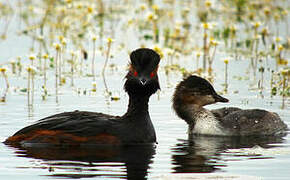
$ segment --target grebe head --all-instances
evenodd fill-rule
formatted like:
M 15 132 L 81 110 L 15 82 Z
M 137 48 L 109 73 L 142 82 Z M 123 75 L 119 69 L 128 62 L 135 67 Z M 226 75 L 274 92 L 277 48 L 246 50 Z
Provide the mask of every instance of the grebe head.
M 200 107 L 218 102 L 228 102 L 229 100 L 217 94 L 212 85 L 206 80 L 200 77 L 193 75 L 190 76 L 186 78 L 177 85 L 173 98 L 174 107 L 175 106 L 182 103 L 184 105 L 189 105 L 191 104 L 196 105 Z
M 124 86 L 125 91 L 129 93 L 130 96 L 130 94 L 149 95 L 149 96 L 155 93 L 160 87 L 157 74 L 158 66 L 160 60 L 160 56 L 153 50 L 148 48 L 140 48 L 136 50 L 135 50 L 130 54 L 130 58 L 131 62 L 129 65 L 129 71 L 126 76 L 127 81 L 126 82 Z

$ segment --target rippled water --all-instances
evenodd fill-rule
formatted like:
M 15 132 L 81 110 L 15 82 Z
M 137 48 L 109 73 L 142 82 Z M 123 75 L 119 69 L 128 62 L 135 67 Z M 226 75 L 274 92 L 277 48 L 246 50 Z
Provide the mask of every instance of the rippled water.
M 158 141 L 157 146 L 133 146 L 120 148 L 112 147 L 55 148 L 29 148 L 17 149 L 1 144 L 0 153 L 0 177 L 12 179 L 45 179 L 53 177 L 79 178 L 83 177 L 118 178 L 160 178 L 173 173 L 191 173 L 193 178 L 200 173 L 208 173 L 226 177 L 246 175 L 271 179 L 289 179 L 290 153 L 290 135 L 280 138 L 273 137 L 256 139 L 245 138 L 241 139 L 209 137 L 187 137 L 187 124 L 174 115 L 171 105 L 171 97 L 176 83 L 181 77 L 173 77 L 169 79 L 170 86 L 161 68 L 160 77 L 162 91 L 150 98 L 150 114 L 156 130 Z M 55 103 L 54 95 L 48 97 L 47 101 L 41 101 L 39 93 L 35 94 L 35 103 L 32 110 L 28 110 L 26 104 L 26 96 L 11 92 L 8 96 L 7 102 L 0 104 L 0 117 L 1 129 L 0 136 L 2 141 L 19 129 L 43 117 L 63 111 L 80 110 L 95 111 L 118 115 L 122 114 L 126 111 L 128 98 L 122 89 L 122 84 L 119 77 L 125 73 L 116 72 L 108 76 L 108 86 L 116 94 L 120 93 L 121 101 L 110 101 L 103 96 L 104 91 L 101 78 L 97 78 L 99 87 L 96 93 L 79 94 L 67 87 L 62 87 L 59 104 Z M 262 108 L 277 112 L 290 127 L 289 101 L 286 101 L 286 109 L 281 109 L 281 97 L 269 98 L 261 98 L 258 92 L 253 92 L 243 88 L 248 82 L 237 82 L 232 79 L 233 84 L 228 90 L 232 91 L 238 88 L 240 92 L 235 94 L 224 95 L 231 100 L 231 104 L 220 104 L 208 106 L 208 108 L 218 108 L 224 106 L 237 106 L 243 108 Z M 76 79 L 76 86 L 81 88 L 82 93 L 85 88 L 90 89 L 90 79 Z M 221 87 L 218 79 L 215 82 L 218 91 Z M 17 77 L 10 80 L 16 84 Z

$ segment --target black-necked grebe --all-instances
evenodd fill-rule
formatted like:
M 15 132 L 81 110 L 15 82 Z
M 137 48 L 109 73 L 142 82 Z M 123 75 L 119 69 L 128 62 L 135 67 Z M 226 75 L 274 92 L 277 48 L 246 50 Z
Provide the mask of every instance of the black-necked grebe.
M 156 143 L 156 138 L 155 131 L 150 118 L 148 110 L 148 105 L 149 97 L 156 92 L 160 88 L 157 73 L 158 65 L 161 57 L 153 50 L 146 48 L 141 48 L 134 51 L 130 54 L 131 63 L 130 64 L 129 71 L 126 76 L 126 81 L 124 87 L 129 96 L 129 103 L 127 111 L 123 116 L 115 116 L 99 113 L 82 111 L 66 112 L 47 117 L 38 121 L 34 124 L 20 130 L 6 140 L 4 143 L 14 145 L 24 145 L 36 143 L 41 143 L 57 145 L 62 145 L 66 144 L 70 145 L 93 144 L 111 144 L 116 145 L 142 143 Z
M 173 107 L 179 117 L 186 121 L 189 126 L 189 134 L 217 135 L 224 136 L 246 136 L 277 135 L 283 134 L 287 128 L 286 124 L 281 120 L 278 114 L 259 109 L 248 109 L 244 110 L 234 107 L 228 107 L 212 110 L 206 110 L 203 106 L 219 102 L 228 102 L 228 99 L 218 95 L 210 83 L 206 80 L 200 77 L 192 75 L 182 81 L 177 86 L 173 98 Z

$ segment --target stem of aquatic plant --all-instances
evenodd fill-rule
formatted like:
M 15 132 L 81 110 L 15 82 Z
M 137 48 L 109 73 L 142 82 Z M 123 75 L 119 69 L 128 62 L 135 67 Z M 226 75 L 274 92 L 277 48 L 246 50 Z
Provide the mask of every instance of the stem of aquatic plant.
M 34 69 L 32 69 L 31 74 L 31 86 L 32 84 L 31 89 L 31 105 L 35 104 L 34 103 L 34 77 L 35 73 Z
M 22 71 L 21 58 L 19 55 L 17 58 L 18 75 L 19 76 L 20 76 Z
M 9 89 L 10 85 L 8 79 L 8 77 L 6 73 L 6 69 L 4 68 L 0 68 L 0 70 L 4 78 L 6 85 L 6 89 Z
M 63 49 L 63 45 L 62 48 L 59 49 L 57 53 L 58 58 L 57 58 L 56 62 L 58 66 L 58 82 L 61 87 L 62 83 L 62 80 L 61 82 L 62 74 L 62 59 Z M 62 43 L 63 37 L 64 36 L 61 36 L 60 35 L 59 39 Z
M 285 107 L 285 89 L 286 85 L 285 87 L 286 83 L 286 79 L 284 75 L 283 77 L 282 86 L 282 109 L 286 108 Z
M 92 64 L 92 71 L 93 81 L 97 80 L 96 79 L 95 68 L 95 61 L 96 47 L 96 37 L 94 37 L 92 38 L 93 42 L 93 49 Z
M 254 44 L 256 45 L 255 48 L 255 55 L 254 68 L 253 66 L 254 70 L 253 68 L 254 74 L 255 75 L 256 75 L 256 71 L 259 57 L 258 50 L 259 44 L 259 40 L 257 37 L 255 40 L 256 43 Z
M 65 66 L 66 68 L 65 61 L 65 56 L 66 44 L 66 40 L 64 37 L 61 41 L 61 43 L 62 47 L 60 51 L 60 55 L 59 60 L 60 58 L 59 65 L 59 76 L 60 74 L 59 79 L 60 86 L 61 85 L 65 84 L 65 76 L 62 76 L 62 74 L 65 74 Z
M 225 66 L 225 79 L 224 88 L 224 92 L 227 93 L 228 87 L 228 64 L 229 60 L 227 59 L 224 60 Z
M 39 48 L 37 58 L 38 56 L 38 68 L 41 73 L 42 69 L 42 44 L 43 38 L 44 37 L 40 36 L 37 38 L 39 42 Z
M 204 50 L 203 55 L 203 71 L 207 70 L 206 69 L 206 65 L 207 53 L 207 34 L 206 33 L 204 34 L 203 45 L 204 43 L 203 48 L 203 52 Z
M 159 30 L 157 24 L 157 19 L 153 19 L 153 24 L 154 38 L 154 42 L 157 43 L 159 42 Z
M 255 58 L 250 60 L 252 60 L 252 64 L 251 62 L 252 66 L 254 75 L 254 79 L 256 78 L 256 74 L 257 64 L 259 56 L 258 52 L 259 42 L 258 29 L 260 26 L 260 22 L 256 22 L 253 24 L 254 30 L 254 40 L 253 40 L 255 47 Z
M 204 32 L 203 37 L 203 71 L 206 71 L 206 64 L 208 53 L 207 36 L 208 38 L 207 30 L 209 27 L 208 23 L 203 23 Z
M 271 90 L 273 87 L 274 81 L 273 83 L 274 79 L 274 70 L 271 70 L 271 75 L 270 82 L 270 86 Z
M 0 72 L 1 72 L 3 77 L 5 80 L 6 85 L 6 89 L 3 96 L 0 101 L 1 102 L 5 102 L 6 101 L 6 97 L 8 92 L 9 87 L 10 87 L 7 74 L 6 73 L 6 68 L 0 68 Z
M 16 74 L 16 62 L 15 61 L 11 61 L 10 63 L 11 65 L 12 73 L 15 74 Z
M 109 93 L 109 91 L 106 83 L 105 76 L 105 70 L 109 59 L 111 46 L 113 40 L 110 38 L 108 38 L 107 41 L 107 46 L 106 57 L 104 65 L 102 70 L 102 74 L 103 80 L 105 87 L 107 93 Z
M 215 56 L 216 50 L 216 48 L 218 44 L 216 41 L 212 40 L 210 43 L 210 45 L 213 45 L 214 47 L 214 49 L 211 57 L 209 57 L 209 63 L 208 74 L 211 78 L 212 75 L 212 71 L 213 69 L 212 68 L 212 64 Z
M 44 79 L 44 87 L 46 87 L 47 81 L 47 75 L 46 71 L 47 67 L 47 62 L 46 62 L 48 59 L 48 55 L 46 54 L 43 55 L 44 62 L 43 65 L 44 63 L 43 67 Z
M 27 81 L 27 104 L 29 108 L 31 105 L 31 99 L 30 101 L 31 95 L 30 96 L 31 90 L 31 82 L 30 84 L 31 80 L 31 67 L 28 67 L 27 70 L 28 74 Z
M 73 88 L 74 84 L 74 65 L 72 61 L 71 66 L 71 85 Z
M 99 25 L 98 23 L 100 29 L 99 32 L 100 41 L 100 45 L 102 45 L 103 41 L 104 27 L 104 22 L 105 10 L 103 0 L 99 0 L 97 1 L 98 5 L 98 17 L 97 15 L 99 23 Z
M 33 104 L 34 98 L 34 80 L 33 82 L 34 77 L 32 76 L 34 76 L 33 72 L 33 68 L 34 60 L 37 58 L 33 55 L 29 56 L 29 58 L 31 62 L 31 67 L 28 68 L 30 76 L 29 74 L 29 77 L 31 78 L 29 78 L 31 82 L 31 86 L 30 88 L 31 92 L 30 97 L 31 95 L 31 105 Z
M 61 48 L 59 44 L 55 44 L 56 54 L 54 62 L 55 60 L 55 89 L 56 99 L 56 103 L 58 103 L 58 85 L 59 75 L 59 71 L 58 73 L 59 68 L 58 65 L 59 67 L 59 62 L 60 50 Z
M 70 61 L 71 67 L 71 85 L 73 88 L 74 84 L 74 66 L 75 62 L 74 64 L 75 60 L 75 53 L 73 52 L 71 52 L 71 63 Z
M 86 51 L 82 49 L 81 52 L 81 57 L 80 68 L 79 72 L 81 77 L 83 74 L 83 69 L 84 59 L 86 59 L 87 53 L 86 55 Z
M 61 81 L 62 77 L 62 49 L 57 53 L 59 53 L 58 62 L 58 82 L 61 87 L 62 84 L 62 79 Z
M 259 71 L 261 74 L 261 79 L 259 83 L 259 89 L 263 90 L 263 85 L 264 81 L 263 83 L 264 79 L 264 67 L 261 67 L 260 66 Z
M 289 70 L 285 69 L 287 70 L 282 70 L 281 72 L 283 80 L 282 78 L 282 107 L 280 108 L 284 109 L 285 107 L 285 100 L 286 88 L 286 84 L 287 74 L 290 74 L 288 71 L 290 71 L 290 70 Z

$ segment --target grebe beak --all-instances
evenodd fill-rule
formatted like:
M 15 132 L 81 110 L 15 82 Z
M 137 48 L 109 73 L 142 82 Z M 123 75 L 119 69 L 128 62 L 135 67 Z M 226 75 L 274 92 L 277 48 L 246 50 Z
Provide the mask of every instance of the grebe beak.
M 146 78 L 140 78 L 139 80 L 142 85 L 144 86 L 146 84 L 147 80 Z
M 223 103 L 228 102 L 230 101 L 228 99 L 221 96 L 217 94 L 214 94 L 213 96 L 216 102 L 225 102 Z

